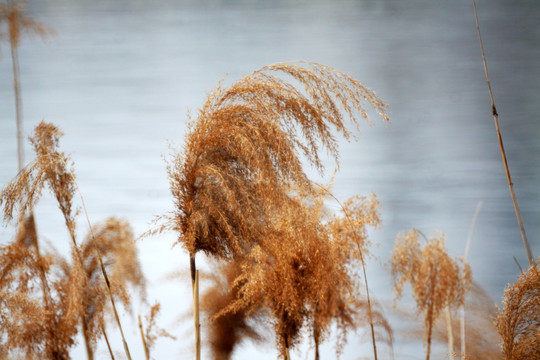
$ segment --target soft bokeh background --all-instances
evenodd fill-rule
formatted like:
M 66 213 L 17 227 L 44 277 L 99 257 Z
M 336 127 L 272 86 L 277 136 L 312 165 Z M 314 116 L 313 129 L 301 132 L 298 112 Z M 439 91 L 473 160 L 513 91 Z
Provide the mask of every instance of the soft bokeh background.
M 355 194 L 376 193 L 381 201 L 383 228 L 372 232 L 372 240 L 379 245 L 367 271 L 372 292 L 392 319 L 392 290 L 386 264 L 396 234 L 412 226 L 429 233 L 438 228 L 447 235 L 447 245 L 452 255 L 462 255 L 475 208 L 482 201 L 469 255 L 474 277 L 499 304 L 506 283 L 514 282 L 519 270 L 513 256 L 525 267 L 526 260 L 501 161 L 480 55 L 471 1 L 465 0 L 441 1 L 413 0 L 206 1 L 80 0 L 29 0 L 29 14 L 56 30 L 56 36 L 46 42 L 24 39 L 20 51 L 20 59 L 25 137 L 42 119 L 57 124 L 65 133 L 60 147 L 74 159 L 77 177 L 92 223 L 113 215 L 129 220 L 137 235 L 147 230 L 153 217 L 173 209 L 163 156 L 169 154 L 168 143 L 182 145 L 189 108 L 195 116 L 206 95 L 224 77 L 227 85 L 261 66 L 282 61 L 307 60 L 328 64 L 357 78 L 391 105 L 391 124 L 387 126 L 373 116 L 374 126 L 363 126 L 358 142 L 343 143 L 334 192 L 341 201 Z M 540 254 L 540 167 L 540 122 L 540 3 L 536 1 L 480 0 L 477 7 L 508 159 L 529 239 L 535 255 Z M 160 324 L 178 337 L 178 341 L 159 340 L 153 355 L 156 359 L 192 359 L 191 298 L 189 279 L 166 280 L 170 272 L 187 270 L 187 254 L 179 247 L 172 248 L 176 236 L 172 234 L 139 241 L 140 258 L 149 281 L 148 302 L 160 301 L 163 307 Z M 16 176 L 16 132 L 9 48 L 3 44 L 0 62 L 0 187 Z M 39 235 L 67 254 L 70 242 L 55 202 L 46 195 L 36 210 Z M 368 333 L 352 334 L 341 358 L 356 359 L 371 356 Z M 395 359 L 423 359 L 422 343 L 413 341 L 395 333 Z M 268 345 L 254 347 L 248 343 L 234 354 L 236 359 L 276 359 L 271 337 Z M 134 359 L 143 359 L 136 322 L 127 313 L 122 317 Z M 12 224 L 0 229 L 0 243 L 6 243 L 14 237 Z M 311 358 L 313 354 L 306 343 L 292 358 Z M 73 352 L 73 359 L 86 358 L 81 343 Z M 322 354 L 325 359 L 335 358 L 330 343 Z M 116 335 L 112 344 L 122 359 L 121 343 Z M 79 230 L 82 237 L 88 228 L 80 217 Z M 98 358 L 108 358 L 104 345 L 99 347 Z M 435 349 L 438 359 L 444 356 L 445 347 Z M 34 157 L 26 143 L 26 161 Z M 135 312 L 148 311 L 136 301 Z M 332 173 L 335 164 L 328 162 L 328 174 Z M 384 358 L 391 354 L 381 349 Z

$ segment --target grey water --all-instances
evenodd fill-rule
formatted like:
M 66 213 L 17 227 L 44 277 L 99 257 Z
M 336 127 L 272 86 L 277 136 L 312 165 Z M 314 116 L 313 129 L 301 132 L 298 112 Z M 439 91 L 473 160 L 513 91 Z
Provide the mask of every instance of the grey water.
M 368 269 L 370 289 L 387 314 L 392 314 L 392 286 L 386 265 L 397 233 L 413 227 L 430 234 L 444 233 L 450 254 L 462 257 L 475 209 L 481 203 L 468 257 L 475 279 L 499 305 L 506 284 L 515 281 L 519 271 L 513 257 L 524 267 L 527 263 L 501 159 L 470 1 L 373 0 L 247 1 L 148 1 L 138 0 L 94 1 L 30 0 L 27 9 L 35 19 L 50 26 L 55 34 L 45 41 L 24 38 L 19 49 L 25 137 L 42 120 L 57 124 L 65 134 L 60 147 L 74 160 L 77 179 L 92 223 L 113 216 L 128 219 L 137 235 L 149 229 L 153 217 L 173 210 L 164 160 L 172 147 L 181 147 L 190 111 L 194 118 L 208 93 L 221 81 L 227 85 L 263 66 L 274 62 L 305 60 L 327 64 L 358 79 L 390 105 L 391 123 L 386 125 L 372 113 L 372 126 L 363 123 L 356 142 L 341 141 L 339 168 L 333 190 L 338 199 L 375 193 L 381 202 L 382 229 L 370 231 L 374 255 Z M 538 1 L 478 0 L 480 24 L 508 161 L 529 241 L 536 256 L 540 253 L 540 9 Z M 160 359 L 192 359 L 190 310 L 191 296 L 188 278 L 170 280 L 170 273 L 187 271 L 187 254 L 175 242 L 174 233 L 138 241 L 140 259 L 149 281 L 148 302 L 162 302 L 160 325 L 176 335 L 178 340 L 158 340 L 153 356 Z M 0 187 L 4 187 L 17 173 L 15 115 L 9 47 L 2 43 L 0 63 Z M 62 253 L 70 248 L 55 201 L 45 194 L 36 211 L 38 230 L 43 238 Z M 369 339 L 363 331 L 351 334 L 342 359 L 371 358 Z M 423 359 L 422 341 L 413 342 L 396 333 L 394 348 L 395 359 Z M 272 335 L 267 345 L 244 344 L 233 356 L 238 359 L 275 359 Z M 122 317 L 134 358 L 143 359 L 136 320 L 126 312 Z M 306 169 L 316 180 L 329 181 L 336 165 L 328 158 L 325 177 Z M 13 238 L 13 224 L 0 229 L 0 243 L 5 244 Z M 309 358 L 313 356 L 307 341 L 292 358 Z M 81 340 L 72 353 L 73 359 L 86 358 Z M 334 358 L 332 342 L 325 346 L 322 358 Z M 89 227 L 80 215 L 79 231 L 83 237 Z M 147 310 L 148 306 L 135 301 L 134 314 Z M 100 344 L 97 358 L 108 358 L 104 345 Z M 27 142 L 24 154 L 28 162 L 34 157 Z M 120 341 L 112 342 L 118 357 L 122 358 Z M 435 357 L 444 358 L 445 347 L 435 349 Z

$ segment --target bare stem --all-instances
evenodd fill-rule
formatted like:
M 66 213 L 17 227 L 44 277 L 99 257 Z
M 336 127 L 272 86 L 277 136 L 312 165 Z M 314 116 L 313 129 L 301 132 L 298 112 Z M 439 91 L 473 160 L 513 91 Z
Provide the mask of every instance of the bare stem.
M 522 238 L 523 243 L 529 264 L 531 267 L 535 265 L 535 260 L 529 242 L 528 242 L 520 210 L 514 188 L 505 152 L 501 133 L 499 124 L 498 115 L 496 108 L 489 75 L 483 44 L 482 37 L 480 31 L 477 9 L 475 0 L 472 0 L 473 4 L 477 31 L 478 35 L 486 79 L 491 102 L 491 106 L 500 149 L 503 163 L 506 174 L 510 192 Z
M 109 353 L 111 357 L 111 360 L 115 360 L 115 358 L 111 347 L 109 342 L 107 334 L 104 327 L 102 326 L 101 325 L 101 329 L 106 342 L 107 348 L 108 346 Z
M 88 336 L 88 326 L 87 322 L 85 318 L 85 314 L 81 314 L 81 318 L 83 337 L 85 342 L 85 346 L 88 360 L 93 360 L 94 358 L 94 353 L 90 343 L 90 340 Z
M 446 322 L 447 326 L 448 345 L 448 349 L 449 353 L 448 355 L 450 360 L 454 360 L 454 341 L 453 336 L 452 321 L 449 304 L 448 306 L 448 303 L 445 307 Z
M 17 141 L 18 157 L 18 168 L 19 172 L 23 167 L 24 161 L 23 132 L 22 117 L 22 105 L 20 85 L 20 74 L 18 57 L 18 53 L 16 45 L 10 42 L 11 57 L 12 61 L 13 75 L 13 84 L 15 100 L 16 114 Z M 9 26 L 9 31 L 12 32 L 11 26 Z M 12 38 L 10 35 L 10 39 Z
M 143 345 L 145 354 L 145 358 L 146 360 L 150 360 L 148 347 L 147 345 L 145 336 L 143 328 L 142 321 L 140 315 L 138 315 L 138 321 L 141 338 Z
M 192 284 L 193 294 L 194 318 L 195 340 L 195 356 L 196 360 L 200 360 L 200 351 L 201 347 L 200 334 L 199 297 L 199 272 L 195 268 L 195 259 L 193 255 L 191 258 L 191 267 L 192 271 L 196 271 L 191 275 L 194 280 Z
M 470 248 L 473 233 L 479 213 L 483 204 L 481 199 L 477 204 L 468 234 L 464 256 L 464 260 L 467 260 Z M 461 352 L 461 356 L 466 357 L 466 344 L 465 321 L 465 302 L 460 309 L 460 330 Z

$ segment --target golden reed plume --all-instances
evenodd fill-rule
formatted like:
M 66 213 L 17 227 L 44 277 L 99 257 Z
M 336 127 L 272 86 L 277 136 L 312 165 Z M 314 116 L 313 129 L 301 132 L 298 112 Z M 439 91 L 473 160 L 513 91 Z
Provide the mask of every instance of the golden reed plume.
M 175 207 L 174 213 L 165 217 L 165 224 L 151 232 L 173 229 L 178 233 L 178 241 L 189 253 L 192 284 L 194 291 L 194 307 L 198 306 L 195 256 L 200 251 L 219 259 L 243 259 L 269 232 L 276 239 L 283 239 L 267 229 L 276 211 L 289 201 L 289 189 L 294 188 L 298 194 L 313 194 L 314 190 L 302 167 L 301 156 L 320 171 L 324 168 L 319 154 L 321 149 L 327 150 L 337 161 L 338 155 L 336 133 L 350 139 L 351 133 L 345 123 L 347 117 L 353 125 L 358 126 L 358 118 L 368 119 L 364 103 L 370 104 L 387 121 L 386 104 L 360 83 L 349 76 L 325 65 L 305 62 L 296 64 L 283 63 L 266 66 L 250 74 L 228 88 L 217 87 L 208 97 L 196 119 L 190 123 L 183 151 L 173 155 L 168 170 Z M 200 357 L 198 346 L 200 342 L 198 321 L 195 313 L 196 359 Z M 301 320 L 288 318 L 286 333 L 294 333 L 297 326 L 290 325 Z M 289 317 L 293 312 L 281 311 L 281 318 Z
M 470 265 L 460 260 L 454 260 L 446 252 L 444 241 L 444 235 L 438 238 L 426 239 L 426 243 L 422 248 L 418 239 L 421 233 L 414 229 L 402 236 L 398 236 L 395 242 L 390 261 L 392 275 L 397 298 L 401 296 L 405 284 L 409 283 L 412 287 L 414 299 L 419 313 L 424 313 L 425 335 L 424 339 L 427 344 L 426 359 L 430 359 L 432 332 L 435 321 L 445 307 L 458 307 L 463 304 L 466 292 L 469 290 L 472 279 Z
M 521 274 L 515 284 L 508 285 L 504 293 L 503 302 L 503 308 L 499 310 L 497 318 L 495 323 L 499 334 L 504 355 L 506 360 L 531 360 L 540 358 L 540 265 L 536 265 Z

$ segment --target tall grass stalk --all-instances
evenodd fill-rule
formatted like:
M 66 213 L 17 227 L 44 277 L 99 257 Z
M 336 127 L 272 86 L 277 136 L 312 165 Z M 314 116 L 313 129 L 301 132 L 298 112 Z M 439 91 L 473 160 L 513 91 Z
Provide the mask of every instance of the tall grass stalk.
M 146 360 L 150 360 L 148 347 L 147 345 L 145 336 L 142 323 L 141 317 L 142 316 L 138 315 L 138 321 L 141 338 L 144 350 Z
M 18 163 L 18 168 L 19 172 L 23 168 L 24 164 L 23 128 L 22 121 L 22 105 L 20 85 L 20 72 L 18 56 L 18 45 L 16 40 L 15 32 L 19 31 L 16 21 L 11 15 L 8 19 L 9 24 L 8 27 L 10 42 L 9 40 L 12 64 L 13 78 L 13 84 L 15 100 L 16 118 L 17 145 Z M 9 9 L 11 9 L 15 6 L 13 0 L 9 0 L 7 4 Z
M 15 100 L 16 114 L 17 143 L 18 165 L 18 169 L 19 171 L 23 168 L 24 164 L 24 157 L 23 136 L 22 113 L 22 102 L 20 92 L 20 73 L 17 48 L 12 45 L 10 46 L 12 63 L 13 73 L 13 83 Z
M 468 234 L 466 244 L 464 255 L 464 260 L 466 261 L 468 257 L 470 246 L 472 239 L 473 232 L 476 225 L 477 218 L 483 204 L 481 199 L 477 204 L 475 211 Z M 460 308 L 460 326 L 461 356 L 466 357 L 466 345 L 465 322 L 465 302 Z
M 107 347 L 111 358 L 111 360 L 115 360 L 115 358 L 112 349 L 110 345 L 107 334 L 105 330 L 104 326 L 101 326 L 102 333 L 106 342 Z
M 22 111 L 22 104 L 20 80 L 20 72 L 18 50 L 22 33 L 25 32 L 31 35 L 36 34 L 44 38 L 47 36 L 50 31 L 40 24 L 36 22 L 30 17 L 25 14 L 25 5 L 22 1 L 14 0 L 7 0 L 6 4 L 0 4 L 0 24 L 5 21 L 7 30 L 7 42 L 9 43 L 12 66 L 16 116 L 17 149 L 18 159 L 18 170 L 20 171 L 24 166 L 23 126 Z
M 201 339 L 200 338 L 200 324 L 199 289 L 199 272 L 197 269 L 195 272 L 195 277 L 193 283 L 193 304 L 194 318 L 195 340 L 195 356 L 196 360 L 200 360 Z
M 450 360 L 454 360 L 454 349 L 453 351 L 454 345 L 453 333 L 452 324 L 452 319 L 449 305 L 448 304 L 445 308 L 445 318 L 447 327 L 448 349 L 448 356 Z
M 534 266 L 535 260 L 529 243 L 525 231 L 520 209 L 518 203 L 517 197 L 515 193 L 510 171 L 508 165 L 499 123 L 498 114 L 496 108 L 489 75 L 482 38 L 479 23 L 476 4 L 475 0 L 472 0 L 477 32 L 479 40 L 485 75 L 486 76 L 487 84 L 491 102 L 492 114 L 494 119 L 497 136 L 503 163 L 515 212 L 527 258 L 530 266 Z
M 373 348 L 374 358 L 376 360 L 378 359 L 377 355 L 377 351 L 374 327 L 373 315 L 371 303 L 368 283 L 367 279 L 366 268 L 363 255 L 360 251 L 361 259 L 360 257 L 363 272 L 364 282 L 366 289 L 366 296 L 368 307 L 369 320 L 371 335 L 372 344 Z M 357 236 L 354 226 L 352 226 L 352 221 L 349 216 L 340 200 L 336 197 L 326 188 L 320 185 L 315 183 L 321 189 L 327 194 L 333 198 L 337 202 L 341 209 L 344 213 L 347 220 L 356 237 Z M 316 350 L 316 358 L 318 358 L 318 347 Z

